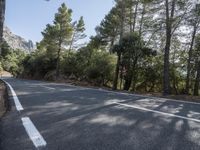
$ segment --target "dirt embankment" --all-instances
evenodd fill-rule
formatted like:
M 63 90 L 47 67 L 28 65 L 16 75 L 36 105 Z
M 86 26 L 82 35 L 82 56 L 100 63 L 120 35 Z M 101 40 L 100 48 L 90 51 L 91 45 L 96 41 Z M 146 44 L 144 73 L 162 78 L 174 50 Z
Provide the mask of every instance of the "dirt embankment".
M 8 97 L 7 88 L 5 84 L 1 81 L 0 82 L 0 118 L 5 114 L 9 107 L 8 102 Z

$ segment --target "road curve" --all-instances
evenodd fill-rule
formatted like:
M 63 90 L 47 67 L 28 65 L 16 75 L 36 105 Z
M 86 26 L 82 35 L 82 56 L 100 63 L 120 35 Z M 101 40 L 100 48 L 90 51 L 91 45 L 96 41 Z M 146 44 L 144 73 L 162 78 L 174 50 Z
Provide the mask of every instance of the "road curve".
M 175 101 L 171 100 L 120 93 L 98 89 L 94 89 L 68 85 L 69 84 L 60 84 L 28 80 L 23 80 L 12 78 L 3 79 L 12 87 L 14 92 L 10 91 L 10 101 L 13 109 L 0 121 L 0 130 L 1 150 L 90 150 L 200 150 L 200 104 Z M 16 96 L 21 106 L 19 111 L 16 106 Z

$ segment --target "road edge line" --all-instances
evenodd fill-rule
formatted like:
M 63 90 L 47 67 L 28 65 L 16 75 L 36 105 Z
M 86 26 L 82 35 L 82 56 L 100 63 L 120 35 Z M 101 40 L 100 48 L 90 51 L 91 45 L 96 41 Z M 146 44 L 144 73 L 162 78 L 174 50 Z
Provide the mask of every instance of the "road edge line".
M 7 82 L 2 79 L 1 79 L 9 88 L 11 92 L 13 100 L 14 100 L 15 106 L 17 110 L 17 111 L 21 112 L 20 111 L 24 110 L 24 109 L 21 104 L 17 96 L 17 95 L 11 85 Z

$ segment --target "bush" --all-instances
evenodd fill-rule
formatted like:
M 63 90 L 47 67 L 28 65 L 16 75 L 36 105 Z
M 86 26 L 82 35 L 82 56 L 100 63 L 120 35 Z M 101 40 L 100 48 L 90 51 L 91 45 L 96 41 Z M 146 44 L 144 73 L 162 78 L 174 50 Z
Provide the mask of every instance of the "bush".
M 69 77 L 73 75 L 75 75 L 77 79 L 86 80 L 94 83 L 99 85 L 101 84 L 102 85 L 107 83 L 110 81 L 112 81 L 114 69 L 115 60 L 114 56 L 113 56 L 106 52 L 99 51 L 92 49 L 91 49 L 84 48 L 82 49 L 75 53 L 70 54 L 67 58 L 66 56 L 63 63 L 63 73 Z
M 107 53 L 103 52 L 97 52 L 92 58 L 90 66 L 88 66 L 86 73 L 87 73 L 87 77 L 91 80 L 94 80 L 96 84 L 103 84 L 103 85 L 110 81 L 112 81 L 112 79 L 114 72 L 114 57 Z

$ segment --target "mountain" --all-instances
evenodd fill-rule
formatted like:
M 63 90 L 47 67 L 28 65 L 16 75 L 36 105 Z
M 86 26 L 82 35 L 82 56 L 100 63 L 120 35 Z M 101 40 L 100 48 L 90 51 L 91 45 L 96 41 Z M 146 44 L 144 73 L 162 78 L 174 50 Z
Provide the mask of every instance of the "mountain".
M 17 35 L 13 34 L 9 28 L 5 26 L 4 29 L 4 33 L 3 37 L 4 39 L 12 49 L 19 49 L 24 51 L 29 52 L 33 51 L 35 48 L 35 46 L 31 40 L 28 41 L 21 37 Z

